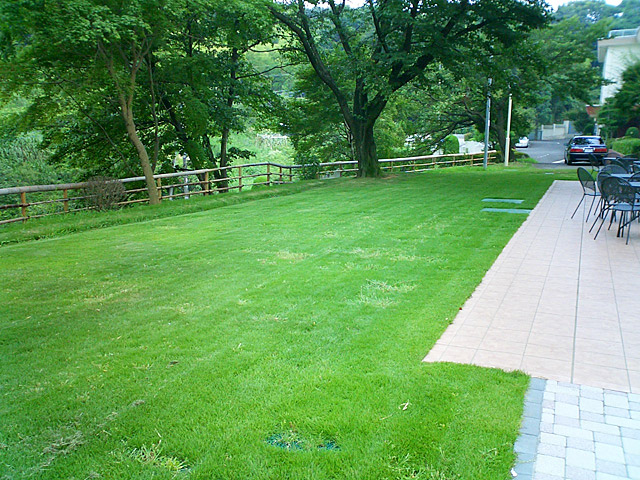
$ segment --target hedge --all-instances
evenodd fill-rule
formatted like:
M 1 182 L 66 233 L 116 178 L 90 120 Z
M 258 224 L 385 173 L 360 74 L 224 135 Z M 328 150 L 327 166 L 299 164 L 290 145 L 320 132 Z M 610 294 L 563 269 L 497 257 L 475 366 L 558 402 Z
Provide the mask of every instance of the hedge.
M 625 137 L 617 139 L 613 142 L 612 149 L 624 155 L 640 156 L 640 139 L 636 138 Z

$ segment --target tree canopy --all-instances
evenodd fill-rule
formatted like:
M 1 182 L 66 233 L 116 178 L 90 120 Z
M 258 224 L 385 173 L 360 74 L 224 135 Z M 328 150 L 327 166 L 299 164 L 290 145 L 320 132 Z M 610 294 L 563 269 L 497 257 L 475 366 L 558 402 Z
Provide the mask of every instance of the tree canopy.
M 373 127 L 395 92 L 419 78 L 428 66 L 440 64 L 445 68 L 465 63 L 472 69 L 474 64 L 460 52 L 466 45 L 474 44 L 491 51 L 491 45 L 511 43 L 521 34 L 544 24 L 548 20 L 545 4 L 538 0 L 514 1 L 510 0 L 434 2 L 391 0 L 378 1 L 370 0 L 361 8 L 351 9 L 344 1 L 339 3 L 334 0 L 320 0 L 310 4 L 301 0 L 273 3 L 269 7 L 273 16 L 293 35 L 320 79 L 331 91 L 352 137 L 360 176 L 377 176 L 379 171 Z

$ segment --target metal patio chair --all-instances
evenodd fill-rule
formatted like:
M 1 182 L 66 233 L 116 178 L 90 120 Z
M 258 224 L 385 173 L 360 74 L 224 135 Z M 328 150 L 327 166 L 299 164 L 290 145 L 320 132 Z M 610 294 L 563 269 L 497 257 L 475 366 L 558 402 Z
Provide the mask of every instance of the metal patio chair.
M 596 186 L 596 182 L 591 174 L 586 169 L 582 167 L 578 167 L 577 172 L 578 178 L 581 184 L 583 191 L 583 195 L 579 203 L 576 207 L 571 217 L 572 219 L 587 196 L 592 197 L 592 201 L 585 221 L 587 221 L 591 213 L 593 206 L 595 202 L 596 198 L 600 197 L 599 193 Z
M 600 173 L 619 174 L 626 174 L 628 173 L 625 168 L 621 165 L 617 164 L 610 164 L 605 166 L 600 169 Z
M 590 154 L 589 153 L 588 158 L 592 171 L 599 171 L 602 165 L 602 164 L 594 154 Z
M 627 228 L 627 234 L 626 245 L 629 241 L 631 223 L 640 215 L 640 204 L 636 202 L 637 189 L 631 186 L 627 180 L 617 177 L 608 177 L 603 180 L 602 184 L 601 195 L 603 199 L 603 212 L 600 225 L 594 237 L 596 239 L 605 221 L 607 214 L 611 214 L 609 225 L 609 229 L 616 218 L 616 214 L 620 212 L 620 218 L 617 233 L 617 237 L 624 236 L 624 229 Z

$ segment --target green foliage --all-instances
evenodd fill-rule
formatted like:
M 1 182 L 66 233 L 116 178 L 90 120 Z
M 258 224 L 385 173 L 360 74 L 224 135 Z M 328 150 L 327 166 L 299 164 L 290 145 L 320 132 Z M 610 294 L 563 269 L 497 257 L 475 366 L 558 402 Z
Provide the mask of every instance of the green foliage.
M 444 154 L 456 154 L 460 152 L 460 147 L 458 138 L 454 135 L 450 135 L 445 138 L 443 142 L 442 149 Z
M 269 37 L 272 21 L 268 14 L 251 2 L 208 0 L 185 2 L 181 0 L 136 0 L 122 5 L 104 0 L 51 1 L 39 6 L 25 0 L 20 1 L 0 4 L 0 17 L 5 35 L 0 40 L 11 41 L 3 60 L 9 75 L 0 87 L 0 96 L 9 102 L 19 94 L 28 100 L 28 106 L 15 123 L 20 131 L 39 130 L 43 135 L 43 143 L 52 153 L 54 161 L 82 168 L 85 178 L 99 174 L 117 177 L 140 175 L 140 162 L 133 161 L 141 152 L 131 144 L 121 113 L 130 111 L 143 147 L 149 155 L 152 169 L 158 164 L 168 172 L 176 153 L 188 156 L 192 168 L 214 167 L 220 159 L 215 157 L 210 138 L 225 132 L 243 130 L 255 116 L 269 117 L 279 103 L 264 79 L 244 57 L 248 50 Z
M 350 138 L 360 175 L 375 176 L 380 173 L 376 140 L 385 138 L 382 132 L 397 137 L 397 130 L 388 127 L 376 135 L 375 125 L 397 92 L 422 78 L 431 69 L 450 68 L 468 72 L 470 58 L 481 59 L 486 48 L 509 45 L 533 28 L 543 25 L 548 20 L 544 2 L 533 1 L 523 4 L 506 0 L 476 1 L 471 9 L 464 1 L 440 2 L 433 6 L 425 2 L 412 3 L 395 0 L 390 2 L 373 2 L 360 8 L 349 8 L 344 2 L 339 5 L 334 2 L 322 0 L 301 8 L 302 3 L 291 0 L 272 4 L 270 11 L 296 39 L 320 79 L 327 87 L 336 104 Z M 503 64 L 492 70 L 498 72 L 505 68 Z
M 613 136 L 623 136 L 630 127 L 640 128 L 640 107 L 638 109 L 640 96 L 640 62 L 630 66 L 623 72 L 622 79 L 622 85 L 620 89 L 612 98 L 607 99 L 605 104 L 599 115 L 599 121 L 605 125 L 607 133 Z
M 578 0 L 576 1 L 568 2 L 560 6 L 554 16 L 556 20 L 560 21 L 572 18 L 578 19 L 582 24 L 586 26 L 595 24 L 599 22 L 605 22 L 610 29 L 632 29 L 640 26 L 640 0 L 623 0 L 616 6 L 610 5 L 603 0 Z
M 636 138 L 625 138 L 627 137 L 614 140 L 612 144 L 612 149 L 624 155 L 628 155 L 633 156 L 640 157 L 640 139 Z
M 322 163 L 318 157 L 311 155 L 297 155 L 295 159 L 297 164 L 302 166 L 302 168 L 298 169 L 297 172 L 300 179 L 305 180 L 309 180 L 318 178 L 318 175 L 321 170 L 320 164 Z
M 271 185 L 266 182 L 270 182 L 269 181 L 268 177 L 266 175 L 262 176 L 254 177 L 251 189 L 251 191 L 269 187 Z M 271 179 L 273 182 L 273 177 Z
M 68 179 L 71 173 L 61 176 L 59 172 L 49 161 L 49 155 L 47 151 L 39 148 L 41 139 L 38 135 L 33 134 L 11 139 L 0 139 L 0 188 L 28 185 L 38 185 L 56 183 Z
M 640 130 L 636 127 L 632 127 L 628 128 L 625 134 L 626 137 L 636 138 L 640 138 Z
M 608 29 L 608 22 L 602 22 L 583 24 L 577 16 L 570 16 L 566 18 L 561 16 L 561 20 L 553 24 L 547 29 L 538 31 L 533 34 L 528 48 L 532 48 L 538 58 L 538 63 L 542 68 L 539 88 L 531 87 L 539 97 L 536 103 L 537 123 L 542 124 L 557 123 L 567 119 L 577 110 L 584 112 L 584 104 L 595 104 L 598 100 L 602 81 L 601 70 L 593 65 L 597 57 L 594 47 L 598 38 L 606 36 Z M 580 2 L 571 2 L 571 5 Z
M 586 111 L 583 104 L 581 106 L 570 111 L 567 114 L 568 119 L 572 121 L 574 126 L 577 131 L 585 135 L 592 135 L 594 132 L 595 124 L 594 119 L 589 116 Z
M 47 150 L 40 148 L 41 136 L 33 134 L 10 138 L 0 137 L 0 188 L 33 185 L 43 185 L 75 181 L 76 172 L 63 165 L 54 165 L 51 161 L 50 154 Z M 56 212 L 56 205 L 46 203 L 31 207 L 29 212 L 33 215 Z M 14 204 L 19 203 L 19 195 L 2 195 L 0 199 L 0 204 Z M 19 210 L 12 209 L 8 210 L 0 210 L 0 219 L 14 218 L 19 215 Z M 57 197 L 55 192 L 39 194 L 38 200 L 46 201 Z

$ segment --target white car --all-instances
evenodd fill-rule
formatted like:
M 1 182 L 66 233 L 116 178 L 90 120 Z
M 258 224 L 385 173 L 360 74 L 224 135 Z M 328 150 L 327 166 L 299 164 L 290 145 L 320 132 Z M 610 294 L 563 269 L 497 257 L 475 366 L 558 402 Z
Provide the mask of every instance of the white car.
M 516 148 L 528 148 L 529 144 L 529 140 L 528 137 L 524 136 L 526 137 L 521 137 L 517 143 L 515 145 Z

